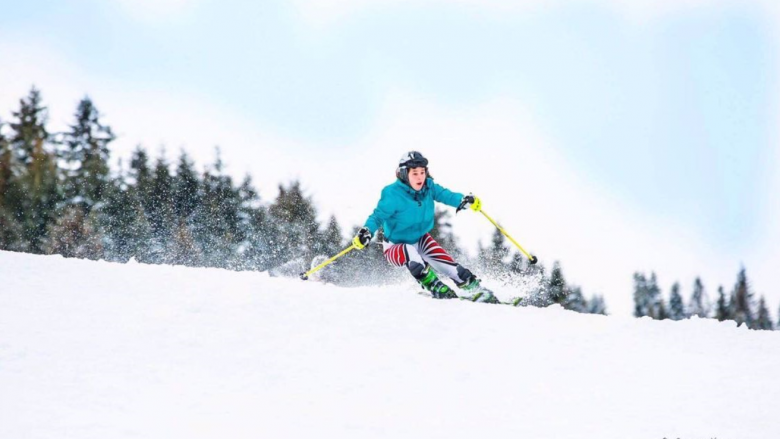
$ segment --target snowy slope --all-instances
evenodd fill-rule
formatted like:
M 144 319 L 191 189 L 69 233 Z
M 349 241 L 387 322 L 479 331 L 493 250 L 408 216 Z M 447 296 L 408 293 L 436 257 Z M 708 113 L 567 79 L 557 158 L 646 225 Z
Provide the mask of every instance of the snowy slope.
M 780 332 L 752 331 L 709 320 L 665 322 L 577 314 L 559 309 L 524 308 L 427 299 L 403 287 L 346 289 L 291 279 L 270 278 L 264 274 L 135 264 L 114 264 L 0 252 L 0 438 L 248 438 L 281 437 L 344 438 L 719 438 L 768 438 L 777 434 L 778 396 L 780 392 Z

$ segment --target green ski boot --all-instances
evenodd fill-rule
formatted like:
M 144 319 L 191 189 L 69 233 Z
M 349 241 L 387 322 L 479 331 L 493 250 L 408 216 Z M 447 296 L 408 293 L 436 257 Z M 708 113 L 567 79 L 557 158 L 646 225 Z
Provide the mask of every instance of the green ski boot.
M 439 299 L 447 299 L 458 298 L 454 291 L 440 280 L 438 278 L 436 274 L 432 269 L 428 268 L 422 279 L 418 281 L 426 290 L 430 291 L 433 297 Z
M 463 299 L 475 302 L 491 303 L 496 304 L 500 302 L 490 290 L 480 285 L 480 281 L 477 277 L 472 277 L 462 284 L 458 285 L 466 293 L 459 296 Z

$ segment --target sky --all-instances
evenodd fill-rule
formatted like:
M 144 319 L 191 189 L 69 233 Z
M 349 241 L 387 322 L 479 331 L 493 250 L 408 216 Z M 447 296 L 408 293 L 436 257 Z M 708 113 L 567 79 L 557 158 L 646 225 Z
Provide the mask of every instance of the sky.
M 56 2 L 0 0 L 0 118 L 7 120 L 34 83 L 50 110 L 50 129 L 65 129 L 82 97 L 89 95 L 118 136 L 113 157 L 126 160 L 137 144 L 174 159 L 183 148 L 202 166 L 213 162 L 217 145 L 229 172 L 239 178 L 250 173 L 265 202 L 274 199 L 278 185 L 298 178 L 316 203 L 322 218 L 336 214 L 346 233 L 372 213 L 382 187 L 392 182 L 397 159 L 409 149 L 424 152 L 439 185 L 481 197 L 486 211 L 547 266 L 560 260 L 567 279 L 589 294 L 603 293 L 612 312 L 625 315 L 631 311 L 632 273 L 655 271 L 665 292 L 678 280 L 687 299 L 696 276 L 701 276 L 713 301 L 719 284 L 730 290 L 744 265 L 757 295 L 765 294 L 776 317 L 780 296 L 773 267 L 780 261 L 780 178 L 778 56 L 780 9 L 768 1 L 628 1 L 320 0 L 265 1 L 223 0 L 73 0 Z M 463 212 L 452 221 L 461 244 L 473 253 L 479 241 L 487 242 L 493 227 L 478 214 Z

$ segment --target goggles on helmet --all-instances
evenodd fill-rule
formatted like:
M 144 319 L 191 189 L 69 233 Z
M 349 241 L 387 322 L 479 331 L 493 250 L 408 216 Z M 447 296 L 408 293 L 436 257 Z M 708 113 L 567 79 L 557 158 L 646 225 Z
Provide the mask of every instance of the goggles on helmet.
M 411 151 L 402 157 L 399 163 L 399 167 L 404 167 L 408 169 L 412 168 L 423 167 L 428 167 L 428 160 L 420 153 L 416 151 Z

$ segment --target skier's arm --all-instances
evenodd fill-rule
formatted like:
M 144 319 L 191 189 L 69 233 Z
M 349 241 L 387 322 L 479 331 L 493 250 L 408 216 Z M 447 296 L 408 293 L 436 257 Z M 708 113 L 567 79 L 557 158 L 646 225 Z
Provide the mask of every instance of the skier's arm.
M 373 236 L 380 227 L 381 227 L 385 220 L 392 216 L 395 213 L 390 202 L 389 188 L 385 188 L 383 191 L 377 206 L 373 212 L 367 219 L 364 226 L 368 228 L 371 234 Z
M 435 201 L 443 203 L 453 207 L 458 207 L 460 203 L 464 196 L 463 194 L 451 191 L 433 182 L 433 197 Z

